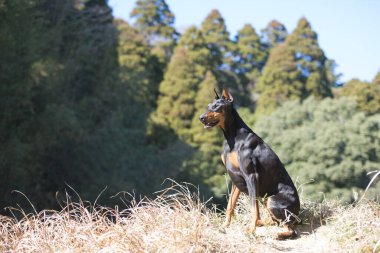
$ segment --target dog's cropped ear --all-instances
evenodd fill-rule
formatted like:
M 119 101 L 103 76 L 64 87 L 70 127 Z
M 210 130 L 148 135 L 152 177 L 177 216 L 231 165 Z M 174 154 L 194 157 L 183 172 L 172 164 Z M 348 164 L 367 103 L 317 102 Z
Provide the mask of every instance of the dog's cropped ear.
M 228 90 L 229 89 L 225 88 L 223 89 L 222 98 L 226 100 L 227 100 L 227 101 L 232 103 L 233 102 L 233 98 L 231 94 Z
M 220 98 L 216 90 L 216 88 L 214 88 L 215 98 L 216 100 Z

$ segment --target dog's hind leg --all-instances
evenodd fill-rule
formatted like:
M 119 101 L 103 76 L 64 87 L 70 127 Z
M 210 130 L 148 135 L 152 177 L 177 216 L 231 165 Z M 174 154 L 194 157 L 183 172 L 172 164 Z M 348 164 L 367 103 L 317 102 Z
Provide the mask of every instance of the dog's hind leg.
M 260 215 L 259 218 L 259 219 L 257 223 L 257 226 L 269 226 L 278 224 L 280 223 L 276 220 L 275 220 L 274 216 L 271 211 L 269 207 L 268 206 L 269 198 L 265 198 L 267 199 L 264 199 L 263 204 L 268 213 L 268 217 L 264 219 L 265 220 L 260 219 Z
M 250 175 L 250 178 L 247 183 L 248 187 L 248 192 L 249 192 L 252 215 L 251 222 L 248 228 L 248 233 L 251 234 L 255 233 L 256 227 L 260 222 L 260 217 L 258 201 L 258 188 L 257 190 L 258 184 L 258 175 L 254 173 Z
M 277 234 L 277 239 L 280 240 L 291 239 L 296 237 L 297 235 L 296 231 L 295 230 L 292 225 L 284 225 L 284 228 L 288 231 L 282 232 Z

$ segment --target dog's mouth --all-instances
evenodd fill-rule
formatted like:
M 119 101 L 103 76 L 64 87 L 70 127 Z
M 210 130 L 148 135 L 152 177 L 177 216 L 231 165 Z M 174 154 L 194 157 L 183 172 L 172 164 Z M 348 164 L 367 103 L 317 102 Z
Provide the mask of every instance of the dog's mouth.
M 219 120 L 212 122 L 203 122 L 204 126 L 204 128 L 208 129 L 213 127 L 217 125 L 219 122 Z

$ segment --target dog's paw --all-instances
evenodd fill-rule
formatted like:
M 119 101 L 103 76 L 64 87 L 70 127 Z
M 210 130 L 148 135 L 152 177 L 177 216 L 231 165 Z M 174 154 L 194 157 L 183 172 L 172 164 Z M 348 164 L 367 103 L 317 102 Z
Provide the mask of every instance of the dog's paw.
M 221 227 L 218 229 L 220 233 L 226 234 L 226 229 L 223 225 L 223 227 Z
M 250 237 L 256 237 L 256 230 L 255 226 L 254 228 L 250 226 L 248 226 L 245 230 L 245 234 Z
M 258 221 L 257 219 L 256 225 L 257 227 L 261 227 L 265 225 L 264 220 L 263 222 L 260 218 Z

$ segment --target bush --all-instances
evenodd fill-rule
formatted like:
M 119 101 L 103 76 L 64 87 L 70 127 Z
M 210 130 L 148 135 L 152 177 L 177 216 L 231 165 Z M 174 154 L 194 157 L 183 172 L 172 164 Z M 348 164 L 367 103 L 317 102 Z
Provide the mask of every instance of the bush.
M 326 99 L 319 102 L 313 98 L 309 98 L 302 103 L 294 101 L 288 102 L 268 116 L 259 117 L 255 126 L 255 130 L 277 153 L 292 177 L 300 183 L 306 183 L 301 189 L 301 193 L 314 200 L 321 200 L 325 197 L 338 197 L 345 201 L 353 201 L 353 192 L 360 192 L 366 187 L 370 179 L 366 174 L 380 168 L 380 160 L 378 156 L 380 149 L 380 137 L 379 133 L 380 123 L 380 115 L 375 115 L 368 117 L 360 111 L 355 101 L 346 98 L 336 99 Z M 377 197 L 375 193 L 366 197 Z

